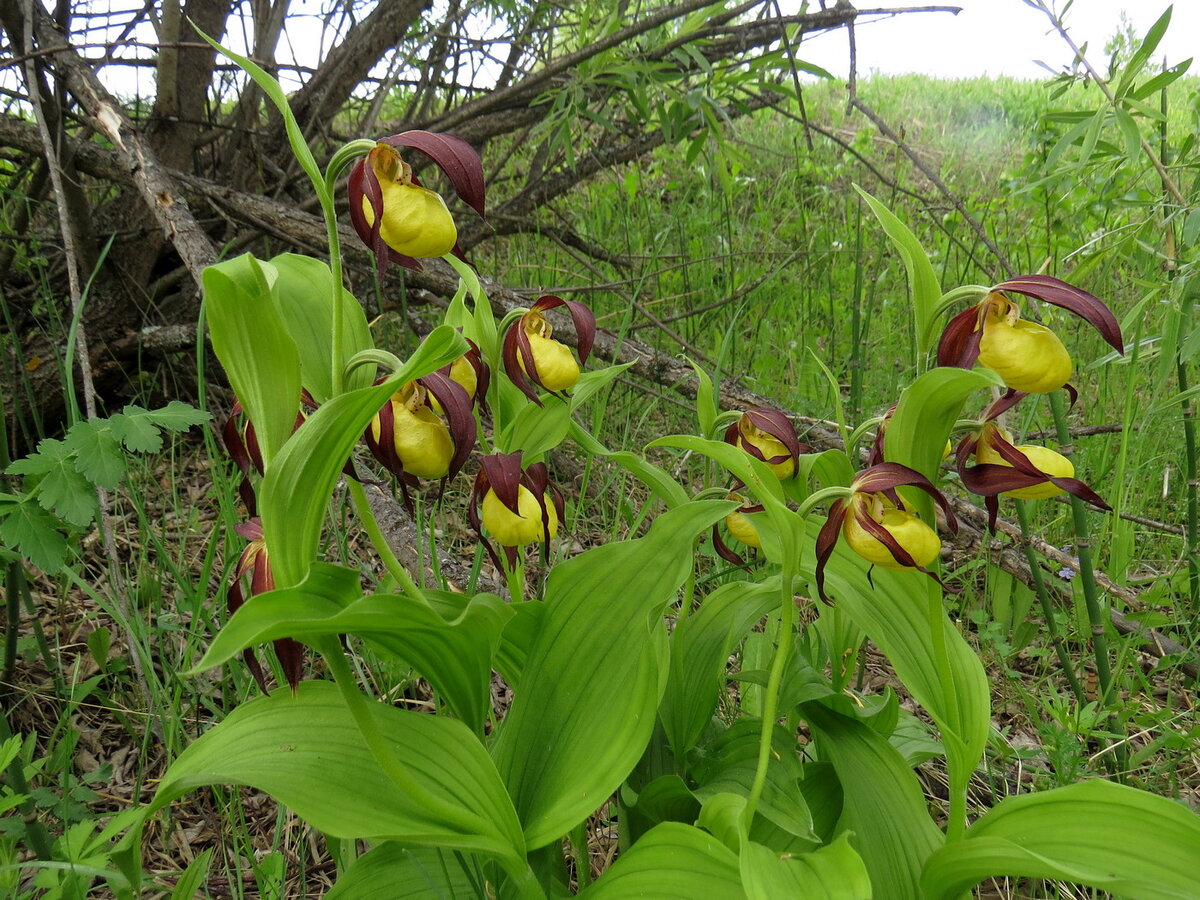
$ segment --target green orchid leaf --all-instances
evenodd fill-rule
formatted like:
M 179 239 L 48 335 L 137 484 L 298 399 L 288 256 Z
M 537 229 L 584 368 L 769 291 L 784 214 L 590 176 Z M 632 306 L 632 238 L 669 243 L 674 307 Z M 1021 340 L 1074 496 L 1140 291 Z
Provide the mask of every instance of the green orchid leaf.
M 300 404 L 301 382 L 298 350 L 271 297 L 268 278 L 263 265 L 249 253 L 208 267 L 203 272 L 204 309 L 215 352 L 237 397 L 254 427 L 264 462 L 269 464 L 292 434 Z M 126 435 L 117 435 L 128 442 Z
M 664 822 L 681 822 L 687 824 L 695 822 L 701 808 L 701 802 L 680 776 L 672 773 L 659 776 L 637 791 L 636 799 L 629 798 L 632 791 L 627 784 L 622 789 L 624 819 L 622 823 L 622 838 L 634 843 L 654 827 Z
M 935 345 L 940 317 L 935 313 L 942 293 L 939 281 L 927 254 L 912 231 L 881 202 L 855 184 L 855 189 L 866 202 L 882 226 L 903 260 L 908 275 L 913 311 L 918 351 L 923 356 L 927 355 Z
M 672 664 L 667 691 L 659 712 L 666 735 L 677 760 L 684 760 L 712 718 L 725 683 L 730 653 L 764 616 L 780 606 L 778 577 L 760 583 L 734 582 L 721 586 L 704 598 L 699 608 L 677 626 L 672 636 Z
M 803 898 L 807 900 L 870 900 L 873 896 L 871 882 L 863 860 L 850 844 L 848 835 L 844 834 L 831 844 L 804 854 L 780 853 L 758 843 L 749 842 L 744 846 L 740 858 L 741 878 L 748 900 L 775 900 L 786 897 Z
M 641 900 L 645 898 L 720 898 L 724 900 L 743 900 L 746 896 L 741 887 L 737 856 L 713 836 L 690 825 L 672 822 L 658 825 L 621 855 L 611 868 L 592 886 L 578 895 L 587 900 Z
M 610 451 L 578 423 L 570 422 L 570 436 L 587 454 L 606 457 L 628 471 L 636 477 L 670 509 L 688 502 L 688 494 L 675 478 L 661 468 L 645 460 L 642 456 L 626 451 Z
M 945 840 L 929 816 L 920 784 L 899 753 L 886 740 L 860 721 L 838 714 L 817 702 L 804 705 L 803 712 L 819 743 L 820 753 L 832 763 L 842 787 L 844 806 L 842 824 L 852 833 L 849 842 L 865 863 L 876 900 L 924 900 L 920 887 L 921 871 L 927 859 Z
M 993 371 L 981 368 L 973 370 L 945 367 L 938 367 L 924 373 L 903 390 L 895 411 L 886 425 L 883 455 L 887 461 L 901 463 L 922 473 L 935 485 L 940 479 L 940 466 L 945 455 L 946 443 L 957 420 L 961 417 L 966 400 L 975 392 L 990 387 L 1004 387 L 1002 379 Z M 932 500 L 923 492 L 913 491 L 912 495 L 923 517 L 932 516 Z M 925 503 L 917 502 L 919 493 Z
M 450 900 L 484 895 L 484 889 L 473 863 L 478 866 L 478 859 L 439 848 L 406 847 L 394 842 L 385 842 L 375 847 L 355 861 L 337 880 L 334 886 L 323 896 L 323 900 Z
M 718 414 L 717 395 L 713 381 L 707 373 L 696 363 L 689 359 L 690 364 L 697 378 L 696 407 L 700 436 L 708 438 L 716 438 L 715 425 Z
M 317 403 L 324 403 L 333 393 L 331 362 L 331 337 L 333 329 L 333 276 L 327 264 L 310 257 L 293 254 L 282 254 L 270 260 L 275 274 L 271 284 L 271 296 L 283 322 L 298 349 L 302 383 Z M 361 305 L 349 294 L 345 292 L 343 305 L 342 345 L 337 364 L 340 370 L 354 354 L 374 347 L 369 327 Z M 346 377 L 344 390 L 354 390 L 369 386 L 374 379 L 370 366 L 359 366 Z
M 776 828 L 783 833 L 782 840 L 790 850 L 798 845 L 806 848 L 815 845 L 819 839 L 813 830 L 813 820 L 799 786 L 804 774 L 796 751 L 796 741 L 783 729 L 777 726 L 772 733 L 772 751 L 767 770 L 767 780 L 750 831 L 750 838 L 764 842 Z M 698 785 L 694 793 L 703 802 L 718 794 L 732 794 L 748 798 L 755 777 L 762 729 L 761 719 L 746 717 L 737 721 L 704 749 L 701 761 L 691 773 Z
M 466 352 L 467 346 L 462 336 L 447 326 L 441 326 L 433 331 L 401 368 L 381 384 L 345 393 L 320 406 L 297 430 L 277 458 L 269 463 L 262 483 L 260 505 L 263 528 L 277 585 L 288 588 L 302 582 L 316 554 L 327 504 L 348 457 L 375 414 L 401 384 L 434 371 Z
M 510 607 L 513 614 L 504 627 L 495 665 L 496 669 L 510 686 L 516 684 L 520 681 L 527 660 L 541 626 L 546 607 L 540 603 L 521 603 Z
M 800 459 L 800 477 L 805 480 L 815 476 L 821 487 L 842 486 L 848 485 L 853 481 L 856 471 L 845 451 L 839 448 L 833 448 L 820 453 L 803 455 Z
M 1141 900 L 1195 900 L 1200 897 L 1200 817 L 1180 803 L 1123 785 L 1098 779 L 1038 793 L 1010 797 L 991 809 L 969 828 L 964 839 L 941 847 L 928 859 L 922 879 L 923 896 L 932 900 L 950 900 L 961 896 L 987 877 L 1004 875 L 1062 880 Z
M 673 447 L 692 451 L 711 458 L 735 477 L 741 480 L 760 503 L 782 509 L 785 501 L 785 494 L 778 478 L 766 463 L 752 457 L 741 449 L 725 442 L 705 439 L 689 435 L 671 435 L 650 442 L 649 447 Z
M 665 687 L 666 634 L 661 615 L 691 571 L 695 538 L 734 506 L 725 501 L 695 501 L 661 514 L 644 537 L 594 548 L 555 566 L 547 581 L 539 631 L 525 661 L 520 681 L 514 687 L 515 699 L 500 726 L 493 753 L 523 822 L 527 844 L 534 850 L 560 838 L 606 800 L 639 761 L 654 728 L 656 710 Z
M 869 564 L 839 542 L 826 569 L 826 585 L 839 608 L 857 624 L 888 658 L 905 687 L 936 721 L 949 764 L 953 790 L 963 791 L 982 755 L 990 725 L 990 686 L 978 656 L 943 611 L 941 591 L 929 578 L 915 571 L 872 569 L 868 580 Z M 808 528 L 814 542 L 820 522 L 813 519 Z
M 452 712 L 480 734 L 490 705 L 490 676 L 501 633 L 514 610 L 494 594 L 452 595 L 462 601 L 453 605 L 433 591 L 419 598 L 387 594 L 362 596 L 358 571 L 318 561 L 300 585 L 251 597 L 231 617 L 196 668 L 200 670 L 221 664 L 245 648 L 288 636 L 311 644 L 315 638 L 327 635 L 354 634 L 370 642 L 378 651 L 414 669 L 431 684 Z
M 524 846 L 515 813 L 495 768 L 478 739 L 460 721 L 370 703 L 371 714 L 388 747 L 439 806 L 435 810 L 393 783 L 379 766 L 335 684 L 303 681 L 294 694 L 287 687 L 243 704 L 187 748 L 167 769 L 150 809 L 157 810 L 196 787 L 215 784 L 242 784 L 264 791 L 318 829 L 339 839 L 394 840 L 413 846 L 432 846 L 490 855 L 524 866 Z

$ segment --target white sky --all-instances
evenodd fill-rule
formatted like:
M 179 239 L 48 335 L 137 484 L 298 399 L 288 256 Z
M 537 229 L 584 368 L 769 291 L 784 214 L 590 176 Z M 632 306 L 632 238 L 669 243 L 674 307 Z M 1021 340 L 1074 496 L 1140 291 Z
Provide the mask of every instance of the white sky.
M 910 13 L 856 28 L 857 62 L 860 76 L 875 71 L 891 74 L 914 72 L 952 78 L 986 75 L 1038 79 L 1049 76 L 1035 61 L 1040 59 L 1059 72 L 1071 62 L 1072 54 L 1057 33 L 1051 33 L 1047 16 L 1018 0 L 932 0 L 939 5 L 962 7 L 961 13 Z M 1106 42 L 1118 29 L 1123 11 L 1140 39 L 1168 6 L 1168 0 L 1076 0 L 1065 16 L 1068 29 L 1077 44 L 1088 43 L 1087 57 L 1102 74 L 1107 68 Z M 1177 0 L 1169 29 L 1155 56 L 1158 61 L 1165 55 L 1171 64 L 1200 54 L 1200 0 Z M 848 44 L 845 30 L 812 37 L 802 43 L 800 56 L 843 78 L 848 74 Z M 859 9 L 926 5 L 918 0 L 878 4 L 855 0 Z M 1062 10 L 1066 3 L 1058 0 L 1057 7 Z M 1191 71 L 1200 71 L 1199 62 Z
M 1059 36 L 1051 32 L 1045 15 L 1018 0 L 932 0 L 939 5 L 961 6 L 961 13 L 912 13 L 865 22 L 856 28 L 859 74 L 915 72 L 949 78 L 1004 75 L 1043 80 L 1049 73 L 1036 62 L 1041 60 L 1059 72 L 1071 63 L 1071 53 Z M 1168 6 L 1167 0 L 1075 0 L 1067 14 L 1067 26 L 1076 43 L 1088 43 L 1088 59 L 1103 73 L 1107 68 L 1106 42 L 1118 30 L 1124 13 L 1140 38 Z M 1200 54 L 1200 0 L 1176 0 L 1171 26 L 1156 55 L 1156 63 L 1164 56 L 1172 64 Z M 302 63 L 310 64 L 321 35 L 318 14 L 323 0 L 294 0 L 293 9 L 307 14 L 290 21 L 276 58 L 288 62 L 294 50 Z M 844 79 L 848 72 L 848 32 L 840 30 L 805 39 L 799 56 Z M 103 69 L 102 78 L 122 97 L 154 95 L 153 70 L 116 66 Z M 859 9 L 926 5 L 920 0 L 854 0 Z M 15 68 L 0 69 L 0 84 L 14 88 Z M 225 36 L 232 47 L 244 49 L 240 33 Z M 153 43 L 154 33 L 145 25 L 137 37 Z M 120 50 L 117 56 L 149 56 L 148 51 Z M 784 1 L 783 9 L 799 7 L 799 0 Z M 284 74 L 288 89 L 295 88 L 295 81 Z M 1053 0 L 1061 10 L 1067 0 Z M 102 51 L 94 48 L 88 55 L 99 55 Z M 1199 61 L 1192 73 L 1200 73 Z M 808 0 L 810 9 L 818 5 Z

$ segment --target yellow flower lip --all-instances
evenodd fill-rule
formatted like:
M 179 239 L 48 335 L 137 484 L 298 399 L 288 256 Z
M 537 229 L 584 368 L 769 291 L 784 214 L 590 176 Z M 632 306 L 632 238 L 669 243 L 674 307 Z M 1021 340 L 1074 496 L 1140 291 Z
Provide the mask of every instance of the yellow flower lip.
M 1050 393 L 1064 387 L 1072 377 L 1073 365 L 1069 352 L 1054 332 L 1044 326 L 1020 319 L 1016 306 L 1001 297 L 999 302 L 988 300 L 981 314 L 982 326 L 978 358 L 979 364 L 998 373 L 1009 388 L 1027 393 Z
M 443 256 L 452 250 L 457 242 L 457 230 L 448 208 L 440 195 L 419 185 L 399 182 L 381 182 L 383 212 L 379 232 L 384 243 L 398 253 L 415 258 L 430 258 Z M 369 229 L 374 226 L 375 216 L 369 197 L 362 198 L 362 213 Z
M 573 387 L 579 379 L 580 368 L 569 348 L 560 342 L 549 337 L 549 326 L 547 322 L 545 334 L 527 330 L 526 335 L 536 373 L 536 380 L 541 386 L 550 391 L 562 391 Z M 518 362 L 523 372 L 530 374 L 522 355 L 518 355 Z
M 469 521 L 497 568 L 512 572 L 517 564 L 520 547 L 532 543 L 542 543 L 543 561 L 547 558 L 550 539 L 556 536 L 563 513 L 562 495 L 550 484 L 548 471 L 544 463 L 539 462 L 522 469 L 520 451 L 511 454 L 495 453 L 482 458 L 468 506 Z M 501 559 L 491 541 L 503 548 L 505 560 Z
M 439 480 L 457 474 L 475 442 L 475 423 L 470 411 L 470 402 L 462 388 L 442 373 L 432 373 L 421 379 L 403 384 L 373 418 L 366 432 L 368 447 L 381 464 L 409 486 L 415 486 L 417 479 Z M 435 412 L 435 391 L 440 399 Z
M 918 566 L 926 567 L 936 559 L 942 544 L 936 532 L 915 515 L 883 504 L 881 495 L 859 495 L 852 502 L 852 508 L 843 523 L 843 536 L 848 546 L 861 557 L 871 563 L 885 568 L 898 570 L 912 567 L 896 559 L 891 548 L 865 527 L 859 517 L 869 518 L 884 529 Z
M 825 590 L 825 569 L 839 540 L 843 540 L 853 552 L 874 565 L 892 569 L 916 569 L 938 582 L 944 590 L 955 591 L 927 568 L 939 556 L 941 541 L 934 529 L 907 510 L 897 489 L 903 487 L 920 489 L 931 497 L 945 517 L 946 526 L 956 534 L 959 524 L 948 502 L 928 478 L 916 470 L 898 463 L 885 461 L 871 465 L 856 476 L 849 487 L 849 494 L 833 502 L 817 537 L 815 577 L 818 595 L 823 602 L 832 603 Z
M 518 512 L 514 512 L 504 505 L 493 490 L 489 489 L 481 504 L 480 519 L 491 535 L 500 545 L 507 547 L 516 547 L 547 540 L 547 528 L 543 527 L 542 514 L 543 506 L 529 488 L 522 485 L 518 488 Z M 553 502 L 546 498 L 545 506 L 549 539 L 557 535 L 558 519 Z
M 375 254 L 380 278 L 384 276 L 389 263 L 397 263 L 416 270 L 421 268 L 418 258 L 441 256 L 453 251 L 457 243 L 457 228 L 440 195 L 420 185 L 409 165 L 400 155 L 401 148 L 419 153 L 435 164 L 448 179 L 458 198 L 483 217 L 485 211 L 483 170 L 478 154 L 467 141 L 449 134 L 410 130 L 381 139 L 354 164 L 347 178 L 350 220 L 358 236 Z

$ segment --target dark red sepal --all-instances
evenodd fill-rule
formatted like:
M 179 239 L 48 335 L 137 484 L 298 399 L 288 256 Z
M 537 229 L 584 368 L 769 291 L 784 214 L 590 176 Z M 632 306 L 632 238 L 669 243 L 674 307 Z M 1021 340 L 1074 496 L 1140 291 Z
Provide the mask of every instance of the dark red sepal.
M 469 143 L 453 134 L 413 130 L 380 139 L 385 143 L 395 146 L 415 149 L 429 158 L 446 174 L 457 195 L 481 216 L 485 217 L 485 183 L 480 156 Z
M 947 500 L 935 486 L 923 474 L 905 465 L 893 462 L 885 462 L 870 467 L 859 474 L 854 480 L 851 486 L 856 493 L 883 493 L 896 504 L 898 508 L 904 508 L 894 490 L 899 487 L 908 486 L 917 488 L 928 494 L 937 504 L 944 514 L 946 522 L 952 533 L 958 533 L 958 522 Z
M 826 519 L 818 535 L 815 546 L 816 558 L 815 576 L 819 598 L 827 605 L 832 605 L 832 601 L 826 593 L 824 587 L 824 573 L 825 567 L 837 543 L 847 511 L 848 499 L 838 499 L 831 504 Z
M 522 451 L 508 454 L 499 453 L 481 457 L 481 471 L 485 477 L 488 488 L 496 494 L 498 500 L 508 509 L 515 514 L 519 514 L 519 490 L 522 475 L 521 462 Z M 480 496 L 480 503 L 486 494 L 486 489 Z
M 1107 343 L 1120 353 L 1125 352 L 1119 324 L 1109 307 L 1097 297 L 1058 278 L 1047 275 L 1023 275 L 1005 281 L 995 286 L 992 290 L 1016 292 L 1065 309 L 1080 317 L 1096 328 Z
M 750 568 L 746 562 L 738 553 L 728 546 L 720 532 L 719 523 L 715 523 L 712 527 L 712 541 L 714 550 L 720 558 L 734 565 L 748 570 Z
M 979 306 L 974 306 L 955 316 L 947 325 L 940 338 L 937 353 L 938 366 L 971 369 L 977 361 L 982 332 L 978 327 Z
M 461 470 L 474 448 L 477 438 L 477 427 L 472 411 L 472 402 L 465 389 L 443 372 L 437 370 L 417 380 L 441 405 L 448 429 L 455 448 L 445 480 L 455 477 Z
M 537 370 L 530 343 L 520 320 L 512 324 L 504 336 L 502 346 L 502 359 L 505 371 L 510 381 L 528 398 L 539 406 L 544 406 L 533 383 L 529 378 L 537 379 Z

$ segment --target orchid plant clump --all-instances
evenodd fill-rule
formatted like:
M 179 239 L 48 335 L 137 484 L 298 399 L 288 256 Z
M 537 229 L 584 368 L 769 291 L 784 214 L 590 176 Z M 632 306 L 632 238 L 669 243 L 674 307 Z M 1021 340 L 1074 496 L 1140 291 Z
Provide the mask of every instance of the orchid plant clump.
M 1013 318 L 1008 293 L 1021 291 L 1096 316 L 1074 287 L 1038 276 L 1002 283 L 950 324 L 937 367 L 905 389 L 862 472 L 852 446 L 816 452 L 799 439 L 791 415 L 765 405 L 721 414 L 709 375 L 697 368 L 699 433 L 664 437 L 645 452 L 607 448 L 575 415 L 628 367 L 594 368 L 595 319 L 584 304 L 549 296 L 495 320 L 490 302 L 457 244 L 456 212 L 415 174 L 421 156 L 442 169 L 466 207 L 485 213 L 482 167 L 474 150 L 457 137 L 416 132 L 348 143 L 321 172 L 295 128 L 292 143 L 328 218 L 330 265 L 304 256 L 241 257 L 212 266 L 205 279 L 208 327 L 242 411 L 225 432 L 244 481 L 246 551 L 234 568 L 229 619 L 196 669 L 221 665 L 265 642 L 276 642 L 284 686 L 258 697 L 238 706 L 171 763 L 148 814 L 201 784 L 238 783 L 265 790 L 322 833 L 340 869 L 330 897 L 505 897 L 956 898 L 990 875 L 1033 873 L 1156 898 L 1195 876 L 1180 860 L 1200 845 L 1200 824 L 1182 807 L 1123 786 L 1098 781 L 1007 799 L 968 826 L 967 787 L 990 735 L 989 688 L 980 660 L 943 609 L 942 530 L 956 527 L 941 461 L 952 430 L 963 431 L 955 461 L 961 484 L 992 501 L 1067 491 L 1104 506 L 1051 451 L 1015 443 L 999 418 L 1031 390 L 1062 388 L 1072 369 L 1046 335 Z M 332 187 L 349 167 L 349 218 L 384 276 L 388 266 L 452 265 L 461 282 L 442 323 L 404 360 L 374 345 L 363 311 L 344 288 Z M 454 585 L 400 563 L 367 496 L 392 482 L 418 518 L 427 499 L 470 524 L 495 569 L 491 584 Z M 576 508 L 553 483 L 554 452 L 577 452 L 596 465 L 616 465 L 645 486 L 654 516 L 627 535 L 566 555 L 563 538 L 576 528 Z M 431 686 L 429 712 L 389 704 L 395 685 L 357 677 L 349 660 L 363 649 Z M 902 709 L 893 691 L 870 695 L 854 688 L 855 659 L 870 639 L 937 730 Z M 372 549 L 371 558 L 350 557 L 322 537 L 329 514 L 347 502 Z M 599 814 L 620 834 L 620 856 L 599 878 L 592 872 L 586 823 Z M 949 775 L 949 807 L 932 818 L 913 766 L 942 757 Z M 676 477 L 654 460 L 673 448 L 713 461 L 705 478 Z M 967 399 L 984 389 L 1000 395 L 978 421 L 956 424 Z M 276 101 L 286 121 L 290 114 L 276 83 L 248 60 L 229 53 Z M 473 477 L 465 511 L 451 506 L 445 482 Z M 527 581 L 524 555 L 537 544 L 545 574 Z M 502 716 L 492 707 L 495 676 L 512 689 Z M 727 690 L 731 654 L 742 660 L 737 700 Z M 697 540 L 709 532 L 722 565 Z

